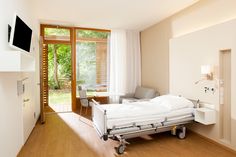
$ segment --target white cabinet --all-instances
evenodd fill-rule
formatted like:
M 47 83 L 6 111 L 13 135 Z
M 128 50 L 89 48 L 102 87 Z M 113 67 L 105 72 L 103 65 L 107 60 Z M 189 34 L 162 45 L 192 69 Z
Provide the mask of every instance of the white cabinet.
M 32 100 L 33 96 L 32 95 L 32 91 L 34 91 L 33 86 L 32 88 L 33 83 L 31 78 L 27 76 L 26 79 L 20 80 L 17 81 L 17 86 L 14 88 L 17 88 L 17 92 L 18 96 L 22 98 L 22 102 L 20 102 L 20 105 L 22 105 L 22 110 L 23 124 L 23 142 L 27 142 L 26 141 L 30 134 L 35 124 L 35 107 Z M 34 72 L 35 70 L 35 58 L 30 53 L 28 54 L 24 52 L 18 51 L 3 51 L 5 52 L 0 52 L 0 72 L 16 72 L 19 74 L 22 72 Z M 13 96 L 9 96 L 9 98 L 14 97 L 16 93 L 13 91 L 8 94 Z
M 216 122 L 216 112 L 215 110 L 203 107 L 201 108 L 197 108 L 195 111 L 195 121 L 201 123 L 205 125 L 215 124 Z
M 23 138 L 24 142 L 26 142 L 29 136 L 35 125 L 35 106 L 33 105 L 32 98 L 32 90 L 30 84 L 30 79 L 27 79 L 23 81 L 23 88 L 24 90 L 22 96 L 22 101 L 23 121 Z
M 35 71 L 35 61 L 34 56 L 30 55 L 32 54 L 27 54 L 23 52 L 19 51 L 8 51 L 4 52 L 0 52 L 0 72 L 30 72 Z

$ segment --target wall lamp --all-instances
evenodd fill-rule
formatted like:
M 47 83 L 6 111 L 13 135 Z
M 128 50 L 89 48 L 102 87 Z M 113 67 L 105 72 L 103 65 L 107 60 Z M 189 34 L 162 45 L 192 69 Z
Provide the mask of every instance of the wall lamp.
M 203 79 L 208 80 L 213 80 L 213 70 L 212 66 L 208 65 L 202 65 L 201 68 L 201 72 Z
M 197 84 L 202 81 L 207 80 L 213 80 L 214 79 L 213 76 L 213 67 L 209 65 L 202 65 L 201 68 L 201 72 L 202 78 L 194 83 Z
M 197 84 L 201 82 L 209 80 L 210 81 L 214 81 L 214 85 L 206 86 L 204 88 L 205 93 L 210 92 L 211 92 L 213 95 L 218 87 L 218 83 L 217 83 L 218 81 L 215 77 L 214 79 L 213 70 L 214 72 L 213 66 L 209 65 L 202 65 L 201 68 L 201 79 L 195 82 L 195 84 Z

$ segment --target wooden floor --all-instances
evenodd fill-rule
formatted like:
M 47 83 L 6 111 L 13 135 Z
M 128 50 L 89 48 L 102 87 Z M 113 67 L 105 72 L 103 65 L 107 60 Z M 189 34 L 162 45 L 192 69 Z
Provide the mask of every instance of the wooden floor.
M 110 140 L 105 142 L 99 139 L 96 132 L 91 125 L 91 121 L 83 118 L 79 118 L 79 115 L 72 113 L 63 113 L 59 114 L 48 114 L 46 117 L 46 122 L 45 125 L 37 124 L 27 142 L 22 149 L 18 156 L 19 157 L 113 157 L 118 156 L 113 148 L 119 144 L 115 141 Z M 129 140 L 131 144 L 127 146 L 126 151 L 121 157 L 235 157 L 236 155 L 228 151 L 223 148 L 208 141 L 191 132 L 187 132 L 187 138 L 184 140 L 180 140 L 168 133 L 162 133 L 135 139 Z

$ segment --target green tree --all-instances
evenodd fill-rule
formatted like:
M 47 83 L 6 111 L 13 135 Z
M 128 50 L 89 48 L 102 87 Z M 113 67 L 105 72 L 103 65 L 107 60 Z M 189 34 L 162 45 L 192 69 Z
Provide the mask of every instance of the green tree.
M 56 89 L 60 89 L 60 86 L 58 78 L 58 56 L 57 51 L 59 47 L 59 45 L 55 44 L 53 46 L 53 58 L 54 56 L 53 60 L 54 66 L 54 70 L 53 75 L 54 73 L 53 77 L 54 76 L 55 87 Z
M 60 82 L 60 79 L 64 78 L 71 79 L 71 49 L 69 45 L 55 44 L 49 44 L 48 47 L 48 70 L 49 76 L 48 74 L 49 80 L 49 87 L 55 89 L 60 89 L 62 82 Z M 47 38 L 54 37 L 58 37 L 66 39 L 67 37 L 69 40 L 70 36 L 70 32 L 69 29 L 48 28 L 45 28 L 45 35 Z

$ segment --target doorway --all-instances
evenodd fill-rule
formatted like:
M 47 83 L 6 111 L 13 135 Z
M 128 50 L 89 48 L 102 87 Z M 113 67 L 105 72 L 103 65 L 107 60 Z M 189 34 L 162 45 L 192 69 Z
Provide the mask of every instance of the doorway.
M 44 112 L 65 112 L 70 111 L 77 112 L 80 107 L 80 103 L 78 93 L 78 87 L 82 86 L 87 89 L 88 95 L 97 96 L 97 92 L 107 92 L 107 68 L 109 64 L 107 62 L 109 57 L 107 53 L 109 44 L 108 40 L 110 31 L 109 30 L 91 29 L 84 28 L 49 25 L 41 24 L 40 32 L 41 36 L 40 45 L 41 52 L 40 57 L 40 82 L 41 122 L 44 123 L 45 119 Z M 107 96 L 100 95 L 98 101 L 107 103 Z
M 41 65 L 41 106 L 41 110 L 46 113 L 57 112 L 68 112 L 72 111 L 72 87 L 73 83 L 72 78 L 73 78 L 72 67 L 72 61 L 73 63 L 72 57 L 73 53 L 72 52 L 73 48 L 72 47 L 72 41 L 73 43 L 72 36 L 73 30 L 68 27 L 62 27 L 47 25 L 41 25 L 42 46 Z
M 220 137 L 222 141 L 226 143 L 230 143 L 231 141 L 231 50 L 229 49 L 225 50 L 220 51 Z
M 71 104 L 71 69 L 72 71 L 71 64 L 71 47 L 70 45 L 60 44 L 48 44 L 48 90 L 49 95 L 48 100 L 49 100 L 48 105 L 50 110 L 57 112 L 67 112 L 72 111 Z

